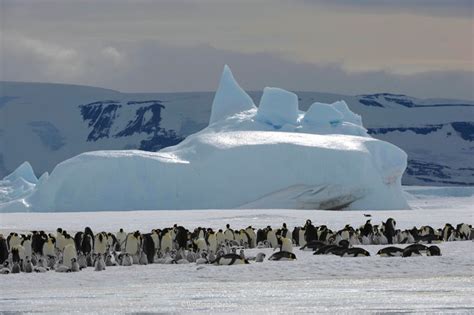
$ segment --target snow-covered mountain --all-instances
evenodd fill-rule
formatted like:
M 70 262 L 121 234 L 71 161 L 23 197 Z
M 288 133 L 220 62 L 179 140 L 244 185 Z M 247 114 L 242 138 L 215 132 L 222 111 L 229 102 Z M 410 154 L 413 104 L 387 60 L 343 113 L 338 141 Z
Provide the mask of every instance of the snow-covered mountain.
M 0 179 L 9 174 L 25 161 L 29 161 L 38 176 L 47 171 L 51 171 L 60 162 L 83 152 L 108 149 L 137 149 L 154 151 L 180 142 L 189 135 L 208 126 L 214 92 L 178 93 L 126 93 L 94 87 L 54 84 L 7 82 L 0 82 Z M 421 100 L 402 95 L 382 94 L 351 96 L 312 92 L 297 92 L 299 99 L 299 109 L 306 110 L 315 101 L 329 103 L 344 99 L 352 111 L 362 116 L 364 125 L 373 137 L 393 143 L 408 152 L 408 167 L 403 178 L 403 184 L 436 185 L 474 185 L 474 102 L 468 101 L 433 99 Z M 259 103 L 261 92 L 249 92 L 255 104 Z

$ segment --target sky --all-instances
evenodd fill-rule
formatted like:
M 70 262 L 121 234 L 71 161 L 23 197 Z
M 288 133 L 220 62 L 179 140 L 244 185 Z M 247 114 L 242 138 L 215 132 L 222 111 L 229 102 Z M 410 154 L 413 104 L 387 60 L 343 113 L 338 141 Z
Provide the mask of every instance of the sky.
M 295 91 L 318 91 L 353 95 L 380 92 L 400 93 L 423 98 L 443 98 L 474 99 L 474 25 L 473 0 L 243 0 L 239 1 L 227 0 L 41 0 L 0 0 L 0 80 L 66 83 L 98 86 L 128 92 L 212 91 L 216 89 L 223 65 L 228 64 L 245 90 L 260 90 L 267 86 L 276 86 Z

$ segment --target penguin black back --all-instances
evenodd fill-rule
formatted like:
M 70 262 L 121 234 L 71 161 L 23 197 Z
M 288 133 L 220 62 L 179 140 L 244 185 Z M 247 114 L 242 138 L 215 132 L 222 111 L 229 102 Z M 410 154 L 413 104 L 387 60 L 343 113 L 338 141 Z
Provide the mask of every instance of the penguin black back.
M 151 234 L 143 234 L 143 250 L 147 257 L 148 263 L 153 263 L 154 259 L 155 249 L 155 244 L 153 239 L 151 236 Z
M 5 238 L 2 237 L 4 236 L 0 236 L 0 264 L 3 264 L 4 261 L 8 259 L 9 254 L 8 251 L 7 242 Z

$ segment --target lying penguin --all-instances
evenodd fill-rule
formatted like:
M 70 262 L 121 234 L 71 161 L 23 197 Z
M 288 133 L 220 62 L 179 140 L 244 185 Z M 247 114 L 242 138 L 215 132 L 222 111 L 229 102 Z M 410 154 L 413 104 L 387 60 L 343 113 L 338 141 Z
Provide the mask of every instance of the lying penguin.
M 214 264 L 219 265 L 232 265 L 245 264 L 249 264 L 249 261 L 240 255 L 239 254 L 231 253 L 230 253 L 222 255 L 218 255 L 215 261 L 214 260 Z
M 403 253 L 404 250 L 400 248 L 392 246 L 391 246 L 379 250 L 376 254 L 382 257 L 402 257 Z
M 292 242 L 290 239 L 283 237 L 280 238 L 281 243 L 280 247 L 280 251 L 271 255 L 268 260 L 277 261 L 291 261 L 296 260 L 296 256 L 292 251 L 293 247 Z

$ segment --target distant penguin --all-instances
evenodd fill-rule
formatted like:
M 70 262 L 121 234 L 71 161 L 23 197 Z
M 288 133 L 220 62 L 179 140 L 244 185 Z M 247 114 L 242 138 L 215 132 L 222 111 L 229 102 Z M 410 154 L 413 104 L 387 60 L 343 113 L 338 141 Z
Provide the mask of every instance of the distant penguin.
M 2 263 L 7 260 L 9 255 L 6 239 L 0 233 L 0 264 L 4 264 Z
M 208 234 L 207 241 L 208 245 L 208 249 L 214 252 L 218 251 L 217 250 L 217 238 L 215 233 L 211 230 Z
M 11 271 L 12 274 L 20 273 L 21 271 L 20 265 L 19 262 L 15 262 L 17 261 L 13 262 L 12 268 Z
M 124 250 L 124 246 L 127 236 L 128 235 L 124 232 L 123 228 L 120 228 L 118 232 L 116 234 L 117 243 L 118 243 L 120 250 Z
M 341 258 L 342 257 L 366 257 L 370 256 L 370 253 L 366 250 L 362 248 L 358 248 L 354 247 L 353 248 L 349 248 L 342 252 Z
M 59 273 L 64 273 L 71 272 L 71 268 L 67 267 L 69 266 L 63 265 L 58 265 L 54 270 Z
M 282 237 L 281 240 L 280 251 L 291 252 L 289 253 L 293 252 L 293 244 L 290 238 Z
M 165 234 L 162 235 L 160 248 L 162 253 L 164 253 L 168 250 L 169 251 L 173 249 L 173 241 L 170 230 L 163 230 L 163 233 Z
M 133 233 L 129 233 L 126 238 L 124 251 L 130 255 L 131 256 L 135 256 L 139 253 L 140 245 L 140 238 L 139 240 L 140 234 L 137 232 Z
M 55 246 L 51 237 L 49 237 L 45 243 L 43 245 L 43 255 L 46 256 L 56 256 L 55 251 Z
M 10 265 L 8 260 L 5 260 L 3 263 L 1 268 L 0 269 L 0 274 L 10 274 L 11 272 L 11 270 Z
M 427 256 L 441 256 L 441 251 L 439 247 L 434 245 L 429 247 L 428 246 L 427 252 Z
M 101 271 L 105 270 L 106 266 L 105 267 L 105 262 L 103 257 L 102 254 L 98 254 L 95 261 L 94 266 L 94 270 L 97 271 Z
M 32 261 L 28 258 L 25 263 L 24 270 L 25 273 L 32 273 L 33 271 L 34 266 L 33 265 L 31 262 Z
M 276 261 L 291 261 L 296 260 L 296 256 L 294 253 L 282 251 L 280 251 L 273 254 L 269 257 L 269 260 Z
M 63 264 L 70 268 L 72 268 L 72 259 L 78 260 L 77 259 L 77 252 L 74 243 L 73 244 L 69 244 L 64 247 L 63 258 Z
M 456 230 L 460 236 L 461 239 L 464 240 L 470 240 L 471 238 L 471 228 L 468 224 L 462 223 L 457 225 Z
M 384 234 L 387 239 L 388 244 L 392 244 L 395 242 L 393 242 L 396 232 L 395 234 L 396 228 L 396 222 L 393 218 L 389 218 L 383 225 L 384 225 Z
M 224 233 L 224 239 L 229 241 L 234 240 L 234 231 L 231 229 L 229 224 L 226 224 L 226 229 Z
M 216 238 L 218 246 L 219 246 L 225 242 L 225 237 L 223 232 L 220 228 L 216 234 Z
M 18 233 L 13 233 L 15 232 L 11 233 L 10 232 L 8 243 L 10 249 L 17 246 L 21 245 L 21 242 L 22 240 Z
M 255 231 L 252 227 L 253 226 L 250 226 L 245 229 L 245 230 L 248 235 L 249 235 L 250 239 L 249 249 L 250 248 L 255 248 L 256 246 L 256 241 L 257 237 Z
M 81 251 L 78 255 L 77 260 L 78 264 L 80 268 L 80 269 L 87 268 L 88 264 L 87 263 L 86 255 L 84 255 Z
M 208 253 L 204 252 L 202 254 L 201 252 L 201 257 L 197 258 L 195 262 L 197 263 L 195 264 L 205 264 L 209 263 L 208 256 L 207 258 L 207 254 Z
M 420 256 L 424 253 L 426 253 L 428 249 L 425 245 L 419 244 L 413 244 L 408 246 L 403 250 L 403 254 L 402 257 Z
M 72 272 L 76 272 L 80 271 L 81 267 L 80 269 L 79 263 L 78 263 L 76 258 L 72 258 L 71 261 L 71 270 Z
M 260 252 L 258 253 L 257 254 L 255 260 L 255 262 L 259 262 L 259 263 L 263 262 L 266 256 L 264 253 Z
M 378 251 L 377 254 L 378 255 L 382 257 L 401 257 L 403 254 L 403 249 L 397 247 L 391 246 L 389 247 L 383 248 Z
M 154 262 L 155 250 L 155 243 L 153 239 L 151 234 L 143 234 L 143 242 L 142 246 L 143 252 L 147 259 L 147 263 L 152 263 Z M 144 262 L 143 258 L 141 262 Z
M 305 237 L 306 229 L 303 227 L 298 229 L 298 242 L 297 244 L 302 247 L 304 247 L 307 243 Z
M 271 247 L 273 248 L 277 248 L 279 244 L 276 236 L 275 231 L 270 228 L 269 228 L 267 232 L 267 234 L 266 238 L 270 244 Z
M 131 266 L 133 265 L 133 261 L 131 256 L 129 255 L 131 254 L 125 253 L 122 259 L 121 266 Z
M 23 247 L 25 251 L 25 256 L 32 257 L 33 254 L 32 247 L 31 235 L 29 235 L 25 238 L 24 238 L 21 244 Z
M 117 266 L 117 262 L 115 260 L 113 255 L 111 254 L 107 254 L 105 262 L 107 267 L 113 266 Z
M 229 253 L 231 254 L 227 254 L 220 256 L 218 256 L 215 261 L 215 264 L 220 265 L 232 265 L 245 264 L 249 264 L 248 260 L 247 260 L 239 255 L 237 254 Z
M 107 239 L 105 233 L 101 232 L 95 236 L 94 243 L 94 253 L 103 255 L 106 253 L 107 249 Z
M 195 244 L 198 251 L 207 251 L 208 249 L 207 243 L 206 243 L 205 239 L 201 238 L 195 240 Z

